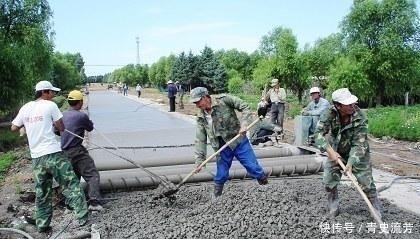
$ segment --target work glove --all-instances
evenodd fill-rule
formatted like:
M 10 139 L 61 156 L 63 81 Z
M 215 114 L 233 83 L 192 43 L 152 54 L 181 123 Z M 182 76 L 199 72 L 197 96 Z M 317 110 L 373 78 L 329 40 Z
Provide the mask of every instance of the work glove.
M 303 116 L 309 116 L 309 112 L 306 110 L 302 110 L 301 113 Z

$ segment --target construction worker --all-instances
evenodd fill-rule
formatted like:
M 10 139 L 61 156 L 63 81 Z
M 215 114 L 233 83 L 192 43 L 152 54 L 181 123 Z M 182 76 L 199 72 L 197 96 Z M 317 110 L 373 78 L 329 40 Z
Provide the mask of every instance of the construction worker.
M 178 81 L 175 82 L 176 85 L 179 99 L 179 103 L 180 109 L 184 109 L 183 97 L 184 97 L 185 90 L 183 84 Z
M 270 112 L 271 122 L 283 128 L 284 113 L 285 109 L 286 97 L 286 93 L 285 89 L 280 87 L 278 79 L 272 79 L 271 84 L 272 88 L 269 90 L 265 96 L 265 100 L 271 105 L 270 108 Z
M 207 152 L 207 137 L 212 147 L 216 151 L 239 133 L 241 136 L 221 152 L 217 161 L 217 171 L 214 180 L 214 196 L 219 198 L 222 194 L 224 183 L 228 180 L 229 172 L 232 163 L 233 157 L 236 157 L 241 164 L 245 167 L 250 176 L 257 179 L 259 184 L 264 185 L 268 183 L 267 178 L 262 168 L 259 164 L 249 141 L 246 135 L 246 127 L 252 117 L 249 106 L 245 102 L 238 98 L 233 96 L 223 94 L 215 97 L 210 96 L 208 90 L 203 87 L 195 87 L 190 94 L 190 102 L 195 104 L 201 110 L 197 117 L 197 127 L 195 145 L 195 152 L 196 164 L 198 165 L 205 160 Z M 235 110 L 242 112 L 242 123 L 238 120 Z M 202 169 L 198 166 L 195 171 L 198 172 Z
M 65 128 L 62 119 L 62 114 L 55 103 L 51 100 L 59 89 L 55 87 L 48 81 L 39 81 L 35 87 L 35 100 L 27 103 L 20 109 L 16 117 L 12 122 L 11 131 L 18 131 L 21 127 L 25 127 L 32 161 L 32 166 L 34 175 L 36 199 L 36 210 L 35 215 L 37 231 L 49 233 L 51 230 L 50 224 L 52 217 L 53 208 L 52 206 L 53 178 L 65 189 L 63 193 L 66 198 L 66 202 L 74 211 L 80 226 L 85 225 L 88 220 L 88 212 L 84 194 L 71 165 L 67 158 L 61 150 L 60 143 L 56 138 L 54 131 L 54 125 L 59 131 L 63 132 Z
M 313 139 L 313 134 L 314 134 L 317 123 L 321 114 L 329 108 L 330 108 L 330 103 L 325 99 L 321 97 L 321 92 L 319 88 L 317 87 L 312 87 L 309 92 L 312 100 L 304 109 L 303 107 L 301 114 L 309 118 L 308 120 L 308 124 L 306 124 L 310 127 L 303 130 L 308 130 L 307 134 L 311 140 L 310 141 L 314 140 Z
M 369 145 L 367 136 L 368 128 L 368 121 L 365 115 L 356 104 L 358 98 L 352 94 L 347 88 L 341 88 L 332 93 L 333 106 L 322 115 L 317 125 L 315 133 L 315 145 L 323 152 L 327 152 L 329 160 L 324 163 L 324 174 L 323 179 L 328 195 L 328 206 L 330 215 L 335 216 L 339 215 L 339 203 L 337 186 L 339 183 L 342 175 L 337 159 L 340 158 L 346 166 L 345 172 L 350 172 L 356 177 L 358 182 L 380 217 L 381 213 L 381 204 L 378 198 L 375 184 L 372 175 L 372 166 L 371 168 Z M 328 141 L 326 135 L 330 133 Z
M 143 88 L 139 85 L 141 84 L 137 84 L 135 89 L 137 93 L 138 98 L 140 98 L 142 89 Z
M 261 120 L 250 129 L 248 133 L 249 135 L 249 139 L 252 145 L 257 145 L 261 144 L 268 145 L 273 145 L 274 143 L 272 140 L 276 138 L 277 137 L 272 135 L 276 133 L 282 132 L 282 129 L 278 126 L 271 123 L 270 119 L 266 118 L 267 108 L 265 107 L 259 107 L 257 111 L 258 117 L 262 118 Z M 275 139 L 275 143 L 278 143 L 277 142 Z
M 90 156 L 86 148 L 82 144 L 85 131 L 93 131 L 93 123 L 86 114 L 80 111 L 83 105 L 83 93 L 77 90 L 73 90 L 68 95 L 67 100 L 70 106 L 68 110 L 63 112 L 63 122 L 67 130 L 72 133 L 65 131 L 61 133 L 61 148 L 70 160 L 74 171 L 79 179 L 83 177 L 87 184 L 88 208 L 91 211 L 103 211 L 102 202 L 102 197 L 100 193 L 100 176 L 93 160 Z
M 177 88 L 171 79 L 167 83 L 167 87 L 169 103 L 170 108 L 169 112 L 175 112 L 176 96 L 177 92 Z

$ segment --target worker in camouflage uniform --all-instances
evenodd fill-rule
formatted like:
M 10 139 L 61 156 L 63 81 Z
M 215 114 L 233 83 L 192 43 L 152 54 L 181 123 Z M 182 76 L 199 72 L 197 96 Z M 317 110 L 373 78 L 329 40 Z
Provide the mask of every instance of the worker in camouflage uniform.
M 267 178 L 262 168 L 259 164 L 250 143 L 245 135 L 247 126 L 250 122 L 252 116 L 249 106 L 243 101 L 236 97 L 228 95 L 210 96 L 207 89 L 203 87 L 198 87 L 191 90 L 190 97 L 190 101 L 196 105 L 201 110 L 197 117 L 197 127 L 195 145 L 195 152 L 196 164 L 198 165 L 205 160 L 207 152 L 207 137 L 212 147 L 216 151 L 239 133 L 241 136 L 221 152 L 217 159 L 217 171 L 214 180 L 214 196 L 218 198 L 222 194 L 224 183 L 228 180 L 230 167 L 234 156 L 245 168 L 250 176 L 257 179 L 259 184 L 264 185 L 268 183 Z M 242 123 L 238 120 L 235 109 L 242 112 Z M 202 169 L 198 166 L 195 172 L 198 172 Z
M 88 220 L 88 211 L 84 193 L 70 163 L 61 150 L 60 143 L 56 138 L 53 127 L 54 125 L 60 132 L 64 131 L 64 125 L 62 121 L 63 116 L 55 103 L 51 101 L 55 93 L 61 89 L 54 87 L 49 81 L 41 81 L 36 84 L 35 91 L 35 100 L 27 103 L 20 109 L 18 114 L 12 122 L 11 131 L 18 131 L 21 127 L 25 127 L 29 145 L 35 182 L 36 204 L 36 210 L 35 214 L 37 230 L 40 232 L 51 232 L 50 224 L 53 210 L 52 203 L 52 188 L 53 178 L 65 189 L 63 193 L 66 198 L 66 203 L 74 210 L 75 214 L 79 221 L 79 225 L 85 225 Z
M 269 118 L 265 118 L 267 113 L 267 108 L 265 107 L 259 107 L 257 111 L 258 116 L 262 119 L 252 127 L 249 131 L 249 137 L 248 137 L 252 145 L 257 145 L 261 143 L 267 145 L 273 145 L 272 138 L 276 138 L 276 136 L 282 132 L 282 128 L 272 123 L 270 119 Z M 272 135 L 276 133 L 277 135 Z
M 88 115 L 80 111 L 83 105 L 83 94 L 78 90 L 73 90 L 68 95 L 67 100 L 70 106 L 70 109 L 63 112 L 63 116 L 62 120 L 66 127 L 67 131 L 62 132 L 61 137 L 61 147 L 66 156 L 69 158 L 75 173 L 80 181 L 81 176 L 86 181 L 87 187 L 88 202 L 89 206 L 89 211 L 103 211 L 102 202 L 102 197 L 100 191 L 100 176 L 95 164 L 88 151 L 83 145 L 83 138 L 85 134 L 85 130 L 91 132 L 94 128 L 93 122 L 89 119 Z
M 350 172 L 356 177 L 359 184 L 377 212 L 377 215 L 381 216 L 381 204 L 378 198 L 375 184 L 372 175 L 372 168 L 370 160 L 370 154 L 367 136 L 368 130 L 368 121 L 365 115 L 356 104 L 358 98 L 352 94 L 347 88 L 342 88 L 333 92 L 332 96 L 333 106 L 322 115 L 317 125 L 315 133 L 315 145 L 323 152 L 327 152 L 329 160 L 324 162 L 324 172 L 323 181 L 326 187 L 328 194 L 328 206 L 330 215 L 335 216 L 339 215 L 339 205 L 337 184 L 339 184 L 342 174 L 337 159 L 340 158 L 346 166 L 346 172 Z M 330 132 L 329 140 L 326 139 L 326 135 Z

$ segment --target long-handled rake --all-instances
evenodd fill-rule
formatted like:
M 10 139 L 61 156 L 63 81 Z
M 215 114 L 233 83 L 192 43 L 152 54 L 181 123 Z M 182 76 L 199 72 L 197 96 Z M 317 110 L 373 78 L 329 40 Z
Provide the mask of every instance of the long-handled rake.
M 176 187 L 169 190 L 165 192 L 158 196 L 154 197 L 154 199 L 158 199 L 166 197 L 170 197 L 174 195 L 175 193 L 179 191 L 180 187 L 192 176 L 199 170 L 206 165 L 209 161 L 215 157 L 222 151 L 241 136 L 241 134 L 237 134 L 236 136 L 227 142 L 220 148 L 205 160 L 195 169 L 190 172 L 180 183 L 176 185 Z M 246 131 L 247 131 L 258 122 L 260 121 L 260 117 L 259 119 L 257 119 L 247 126 Z
M 378 226 L 383 224 L 383 222 L 376 212 L 372 204 L 367 197 L 360 186 L 359 185 L 356 178 L 352 173 L 353 172 L 346 172 L 346 174 L 350 179 L 360 194 L 367 205 L 370 212 L 373 217 Z M 339 157 L 337 161 L 341 168 L 345 171 L 346 167 L 340 158 Z
M 162 184 L 162 186 L 166 188 L 168 190 L 174 190 L 176 187 L 173 183 L 169 181 L 164 179 L 158 175 L 152 172 L 141 165 L 132 160 L 128 158 L 118 154 L 104 147 L 91 142 L 89 143 L 92 144 L 106 151 L 111 154 L 120 158 L 132 164 L 138 168 L 145 172 L 150 176 L 155 179 Z M 70 134 L 83 140 L 84 138 L 66 129 L 65 130 L 66 132 Z

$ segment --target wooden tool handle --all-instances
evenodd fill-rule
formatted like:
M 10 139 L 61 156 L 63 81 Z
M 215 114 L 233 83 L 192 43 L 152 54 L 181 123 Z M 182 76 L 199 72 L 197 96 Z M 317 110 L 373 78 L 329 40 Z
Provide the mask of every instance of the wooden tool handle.
M 212 159 L 215 157 L 223 150 L 240 137 L 241 137 L 241 134 L 237 134 L 236 136 L 224 144 L 224 145 L 211 155 L 198 166 L 197 168 L 201 168 L 205 165 Z M 191 176 L 195 174 L 196 170 L 195 168 L 194 170 L 187 175 L 177 186 L 178 188 L 188 180 Z M 260 118 L 258 118 L 246 127 L 246 131 L 247 131 L 258 122 L 260 121 Z
M 356 178 L 352 173 L 353 172 L 346 172 L 346 167 L 340 158 L 338 158 L 337 161 L 338 163 L 341 167 L 346 173 L 346 174 L 350 179 L 355 186 L 357 190 L 360 194 L 365 202 L 368 206 L 368 208 L 376 223 L 380 225 L 384 223 L 383 222 L 380 217 L 376 214 L 375 210 L 370 201 L 359 185 Z

